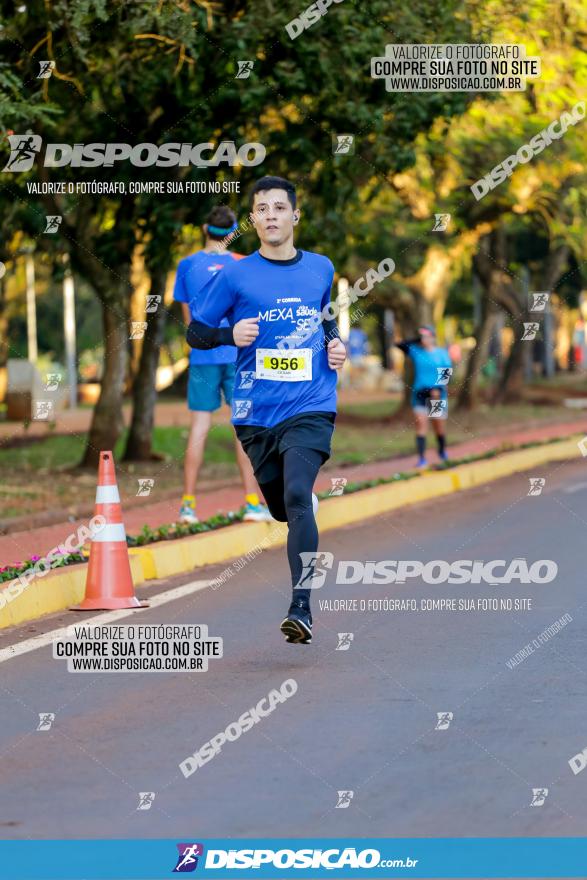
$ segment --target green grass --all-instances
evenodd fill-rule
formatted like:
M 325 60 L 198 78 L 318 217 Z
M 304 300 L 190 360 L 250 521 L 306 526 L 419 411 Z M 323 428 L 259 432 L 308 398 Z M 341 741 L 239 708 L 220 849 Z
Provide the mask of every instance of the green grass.
M 394 414 L 400 408 L 402 400 L 398 398 L 394 399 L 389 398 L 381 401 L 374 401 L 365 403 L 349 404 L 339 406 L 339 413 L 357 416 L 367 419 L 379 419 L 386 418 Z
M 40 441 L 33 441 L 30 445 L 5 449 L 0 445 L 0 462 L 3 467 L 29 471 L 50 471 L 69 468 L 78 464 L 81 460 L 85 449 L 86 435 L 58 435 L 48 437 Z M 179 426 L 155 427 L 153 435 L 153 449 L 157 453 L 173 459 L 183 459 L 188 434 L 187 429 Z M 211 430 L 206 447 L 205 463 L 221 463 L 234 460 L 234 432 L 230 425 L 216 425 Z M 120 460 L 125 446 L 127 433 L 126 431 L 115 446 L 115 458 Z
M 234 448 L 234 430 L 230 425 L 226 424 L 213 425 L 207 438 L 204 461 L 209 464 L 216 463 L 233 462 L 235 457 Z M 171 458 L 183 460 L 188 434 L 188 428 L 174 426 L 155 428 L 153 436 L 153 448 L 156 453 L 165 455 Z

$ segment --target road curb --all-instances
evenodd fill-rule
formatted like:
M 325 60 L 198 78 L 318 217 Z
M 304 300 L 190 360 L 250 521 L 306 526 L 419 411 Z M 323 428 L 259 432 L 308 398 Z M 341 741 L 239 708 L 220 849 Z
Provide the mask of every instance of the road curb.
M 317 519 L 321 532 L 352 524 L 402 507 L 478 486 L 545 463 L 577 457 L 577 443 L 583 434 L 572 438 L 505 453 L 486 460 L 461 465 L 453 469 L 425 473 L 415 479 L 385 484 L 347 495 L 338 496 L 321 503 Z M 285 544 L 288 528 L 283 522 L 266 523 L 240 523 L 206 533 L 130 549 L 131 569 L 135 587 L 153 579 L 160 579 L 188 572 L 203 566 L 233 560 L 219 578 L 219 585 L 230 578 L 265 549 Z M 8 601 L 0 609 L 0 629 L 65 609 L 80 602 L 84 595 L 87 565 L 64 568 L 35 579 L 19 596 Z
M 86 563 L 64 567 L 48 573 L 31 581 L 21 594 L 14 598 L 10 598 L 0 609 L 0 630 L 4 628 L 28 621 L 35 620 L 48 614 L 58 612 L 78 604 L 84 598 L 87 569 Z M 131 571 L 134 585 L 138 586 L 144 583 L 143 563 L 140 557 L 131 549 L 130 554 Z M 8 588 L 4 586 L 3 593 Z

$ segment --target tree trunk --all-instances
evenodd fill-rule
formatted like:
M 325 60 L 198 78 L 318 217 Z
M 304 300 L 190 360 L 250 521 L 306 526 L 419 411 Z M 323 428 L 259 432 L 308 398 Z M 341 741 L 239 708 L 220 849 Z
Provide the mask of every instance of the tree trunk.
M 520 400 L 525 380 L 525 374 L 526 358 L 531 356 L 530 342 L 522 340 L 523 326 L 523 321 L 528 321 L 529 315 L 524 312 L 514 327 L 515 336 L 499 387 L 493 399 L 493 404 L 502 403 L 513 403 Z
M 499 388 L 495 396 L 494 403 L 511 403 L 520 399 L 525 379 L 525 368 L 526 358 L 531 356 L 531 349 L 528 342 L 522 340 L 523 330 L 523 323 L 528 322 L 539 321 L 541 313 L 530 313 L 525 290 L 518 296 L 519 306 L 518 313 L 513 315 L 514 321 L 515 337 Z M 544 289 L 552 293 L 564 271 L 569 254 L 569 248 L 565 245 L 560 245 L 550 251 L 546 261 L 544 276 Z
M 150 294 L 160 294 L 161 301 L 156 311 L 145 315 L 148 326 L 144 337 L 140 361 L 132 392 L 133 406 L 131 425 L 124 455 L 124 460 L 133 460 L 146 461 L 154 458 L 152 447 L 152 435 L 154 423 L 154 410 L 157 396 L 156 387 L 156 375 L 167 312 L 163 304 L 167 272 L 154 267 L 151 271 L 151 281 Z
M 127 359 L 127 343 L 128 331 L 127 320 L 124 304 L 128 298 L 128 286 L 124 284 L 119 287 L 119 296 L 110 298 L 108 303 L 102 301 L 104 336 L 104 363 L 100 396 L 95 408 L 81 467 L 97 467 L 100 451 L 113 450 L 124 427 L 122 411 L 123 396 Z
M 490 340 L 498 313 L 495 304 L 484 294 L 481 304 L 481 322 L 475 333 L 476 343 L 470 354 L 467 364 L 467 372 L 458 397 L 458 409 L 462 410 L 471 411 L 475 409 L 478 403 L 478 385 L 480 372 L 485 361 Z

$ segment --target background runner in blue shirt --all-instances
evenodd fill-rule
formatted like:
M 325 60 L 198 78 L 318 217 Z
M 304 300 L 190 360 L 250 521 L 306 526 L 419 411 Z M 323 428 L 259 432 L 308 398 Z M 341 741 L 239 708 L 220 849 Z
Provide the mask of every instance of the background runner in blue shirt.
M 233 344 L 204 351 L 191 349 L 188 382 L 188 407 L 191 413 L 191 422 L 184 464 L 184 487 L 179 516 L 180 522 L 197 523 L 195 490 L 199 471 L 203 460 L 205 444 L 211 424 L 211 414 L 221 406 L 223 394 L 226 403 L 231 405 L 237 349 Z M 224 240 L 236 227 L 236 218 L 230 207 L 218 206 L 212 210 L 204 227 L 205 248 L 180 261 L 175 278 L 174 299 L 182 304 L 184 319 L 189 326 L 203 290 L 210 280 L 242 257 L 227 251 Z M 235 438 L 236 457 L 245 490 L 245 521 L 261 521 L 271 519 L 266 506 L 260 503 L 257 484 L 248 458 L 244 452 L 239 439 Z
M 429 418 L 431 419 L 437 440 L 439 457 L 443 462 L 448 459 L 446 448 L 446 422 L 448 411 L 447 386 L 452 370 L 450 357 L 446 348 L 436 346 L 436 331 L 431 325 L 422 325 L 418 331 L 419 335 L 417 339 L 395 343 L 412 360 L 414 367 L 414 374 L 411 397 L 411 402 L 415 420 L 418 458 L 418 467 L 425 467 L 427 463 L 425 455 L 426 449 L 426 438 Z
M 205 349 L 232 342 L 238 347 L 233 404 L 233 423 L 252 464 L 273 518 L 289 523 L 287 548 L 293 588 L 292 604 L 280 628 L 289 642 L 308 643 L 312 636 L 310 589 L 317 559 L 318 533 L 315 518 L 317 500 L 312 490 L 319 469 L 329 457 L 336 410 L 336 371 L 342 367 L 347 353 L 333 320 L 322 321 L 321 310 L 329 302 L 334 270 L 331 262 L 324 256 L 296 249 L 293 243 L 294 229 L 300 218 L 294 185 L 281 178 L 266 177 L 257 182 L 251 195 L 251 216 L 261 243 L 259 251 L 222 271 L 208 286 L 200 300 L 186 338 L 193 347 Z M 231 327 L 221 328 L 222 319 L 227 318 Z

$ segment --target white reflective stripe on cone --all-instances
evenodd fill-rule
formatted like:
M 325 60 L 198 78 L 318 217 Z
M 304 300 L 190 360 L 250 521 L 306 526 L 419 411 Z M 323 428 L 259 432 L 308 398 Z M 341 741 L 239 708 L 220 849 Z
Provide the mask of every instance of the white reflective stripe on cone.
M 94 542 L 126 542 L 126 537 L 124 525 L 123 523 L 115 523 L 113 524 L 105 524 L 95 535 L 91 540 Z
M 120 501 L 119 491 L 117 485 L 106 485 L 102 486 L 98 486 L 96 492 L 96 496 L 95 503 L 119 503 Z

